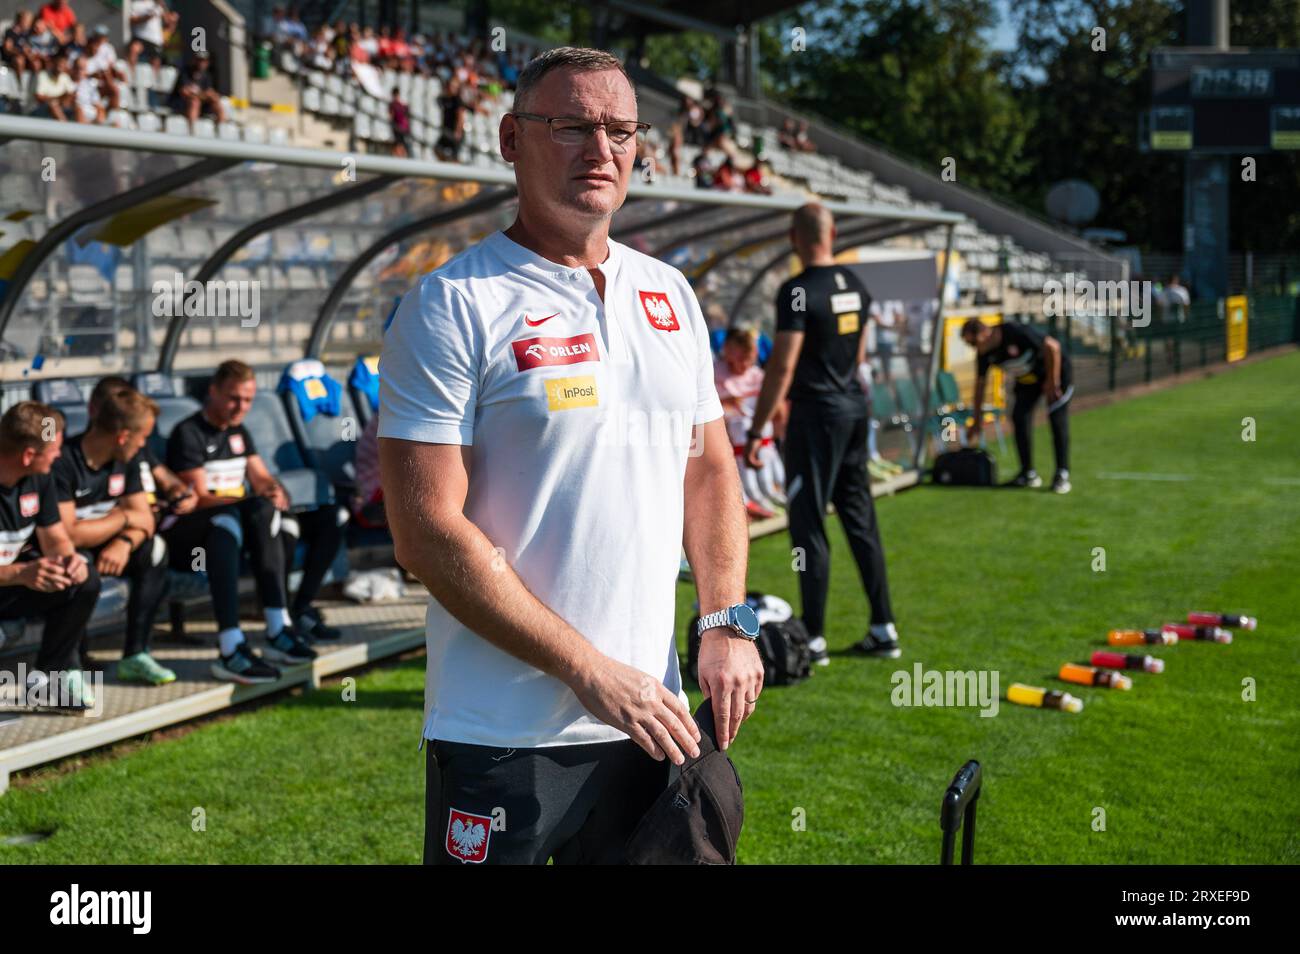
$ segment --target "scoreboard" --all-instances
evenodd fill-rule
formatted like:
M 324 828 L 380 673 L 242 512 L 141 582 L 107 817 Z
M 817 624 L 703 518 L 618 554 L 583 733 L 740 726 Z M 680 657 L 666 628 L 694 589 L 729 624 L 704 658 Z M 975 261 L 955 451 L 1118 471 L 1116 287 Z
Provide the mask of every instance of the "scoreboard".
M 1300 50 L 1249 50 L 1223 51 L 1189 48 L 1165 48 L 1152 52 L 1152 107 L 1142 118 L 1140 140 L 1143 150 L 1177 151 L 1201 154 L 1237 154 L 1300 149 Z

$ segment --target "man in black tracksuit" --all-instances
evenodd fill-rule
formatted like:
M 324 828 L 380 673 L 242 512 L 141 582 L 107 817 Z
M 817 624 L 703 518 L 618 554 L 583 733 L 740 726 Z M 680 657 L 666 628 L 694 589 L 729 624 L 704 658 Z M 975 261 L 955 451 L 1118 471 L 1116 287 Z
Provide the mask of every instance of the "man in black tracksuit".
M 793 545 L 806 561 L 800 579 L 803 620 L 811 637 L 814 660 L 823 665 L 829 662 L 824 631 L 830 556 L 824 524 L 827 503 L 833 501 L 856 561 L 871 608 L 871 622 L 867 634 L 854 648 L 869 655 L 894 659 L 901 654 L 890 603 L 884 555 L 867 475 L 869 411 L 859 374 L 865 358 L 865 321 L 871 300 L 867 289 L 851 271 L 833 263 L 835 228 L 831 214 L 820 204 L 810 203 L 795 211 L 790 236 L 805 271 L 785 283 L 777 294 L 776 342 L 768 363 L 745 453 L 748 464 L 757 467 L 762 430 L 788 393 L 791 404 L 784 449 L 789 528 Z
M 60 413 L 44 404 L 28 401 L 13 405 L 0 419 L 0 619 L 43 620 L 42 641 L 33 669 L 27 677 L 27 691 L 54 694 L 77 706 L 94 706 L 94 694 L 82 675 L 79 647 L 86 624 L 92 614 L 100 591 L 100 579 L 93 563 L 76 550 L 62 523 L 53 478 L 49 475 L 62 449 L 64 419 Z
M 988 368 L 996 364 L 1015 379 L 1012 417 L 1021 471 L 1007 486 L 1037 488 L 1043 483 L 1034 469 L 1032 457 L 1032 416 L 1039 399 L 1045 397 L 1053 440 L 1056 468 L 1051 490 L 1061 494 L 1070 492 L 1068 407 L 1073 394 L 1071 361 L 1055 338 L 1031 326 L 1005 322 L 991 326 L 985 325 L 976 317 L 963 324 L 962 336 L 966 344 L 977 351 L 977 374 L 973 399 L 975 408 L 982 408 Z M 973 447 L 979 443 L 982 414 L 976 414 L 967 438 Z
M 87 432 L 67 440 L 52 470 L 63 524 L 74 545 L 90 554 L 101 577 L 120 576 L 130 583 L 123 656 L 116 669 L 121 680 L 160 686 L 176 680 L 175 673 L 158 663 L 149 652 L 155 616 L 167 589 L 166 546 L 155 534 L 154 518 L 141 483 L 136 457 L 153 429 L 159 408 L 152 400 L 127 386 L 101 396 Z

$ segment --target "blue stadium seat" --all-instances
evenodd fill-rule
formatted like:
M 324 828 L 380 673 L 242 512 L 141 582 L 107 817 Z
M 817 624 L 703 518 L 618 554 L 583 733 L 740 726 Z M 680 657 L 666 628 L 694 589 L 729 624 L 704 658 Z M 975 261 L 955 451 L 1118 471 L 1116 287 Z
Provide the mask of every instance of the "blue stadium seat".
M 308 509 L 334 502 L 334 493 L 328 476 L 323 472 L 307 466 L 293 434 L 284 405 L 276 394 L 263 390 L 257 393 L 244 424 L 252 437 L 254 444 L 267 467 L 285 487 L 293 503 L 294 509 Z
M 359 387 L 355 383 L 357 371 L 356 365 L 349 371 L 348 384 L 348 391 L 358 416 L 358 421 L 363 429 L 375 412 L 369 396 Z M 356 364 L 372 361 L 377 362 L 378 355 L 362 355 L 357 358 Z
M 65 437 L 78 435 L 86 430 L 88 423 L 88 413 L 86 407 L 86 400 L 76 382 L 70 379 L 44 379 L 33 382 L 32 388 L 32 399 L 58 409 L 66 417 Z
M 326 473 L 337 490 L 344 494 L 355 487 L 355 453 L 363 423 L 357 414 L 352 398 L 347 389 L 340 389 L 338 414 L 317 413 L 308 421 L 293 393 L 285 392 L 280 395 L 297 441 L 307 464 Z

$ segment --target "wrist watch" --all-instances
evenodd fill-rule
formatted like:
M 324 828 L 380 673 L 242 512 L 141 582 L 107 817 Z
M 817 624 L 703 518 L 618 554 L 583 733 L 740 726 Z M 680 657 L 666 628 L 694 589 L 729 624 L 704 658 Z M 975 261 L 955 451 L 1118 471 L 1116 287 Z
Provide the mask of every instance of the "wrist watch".
M 732 629 L 738 637 L 754 641 L 759 633 L 759 622 L 755 612 L 750 606 L 742 602 L 714 612 L 700 618 L 697 625 L 697 635 L 701 635 L 708 630 L 725 626 Z

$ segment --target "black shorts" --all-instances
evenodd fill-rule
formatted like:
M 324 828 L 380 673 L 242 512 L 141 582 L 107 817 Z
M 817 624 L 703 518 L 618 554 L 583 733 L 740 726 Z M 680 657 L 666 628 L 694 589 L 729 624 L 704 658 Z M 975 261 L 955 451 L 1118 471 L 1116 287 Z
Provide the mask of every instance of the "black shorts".
M 426 742 L 426 801 L 425 864 L 544 864 L 552 858 L 556 864 L 626 864 L 625 844 L 635 827 L 667 784 L 669 761 L 655 761 L 633 741 L 626 741 L 521 749 L 507 749 L 444 741 Z
M 158 45 L 152 42 L 139 37 L 133 37 L 133 42 L 140 44 L 141 48 L 140 58 L 147 62 L 162 59 L 162 48 Z

